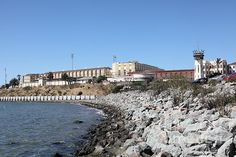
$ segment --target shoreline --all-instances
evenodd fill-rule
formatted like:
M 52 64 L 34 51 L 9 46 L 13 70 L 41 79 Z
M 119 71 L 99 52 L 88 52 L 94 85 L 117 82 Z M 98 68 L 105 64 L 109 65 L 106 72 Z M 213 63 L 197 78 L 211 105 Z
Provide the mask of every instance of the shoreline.
M 78 156 L 88 157 L 95 156 L 116 156 L 118 148 L 120 148 L 125 141 L 129 138 L 130 138 L 129 133 L 129 132 L 125 126 L 125 116 L 122 112 L 121 110 L 114 106 L 89 102 L 82 101 L 78 102 L 82 105 L 104 111 L 105 116 L 104 120 L 94 128 L 91 129 L 88 133 L 88 139 L 84 146 L 78 149 L 75 155 Z

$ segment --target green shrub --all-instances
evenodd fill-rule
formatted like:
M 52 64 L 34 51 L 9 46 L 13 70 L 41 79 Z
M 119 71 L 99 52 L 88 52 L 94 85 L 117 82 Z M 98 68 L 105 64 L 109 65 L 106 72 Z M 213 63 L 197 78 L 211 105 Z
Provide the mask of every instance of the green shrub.
M 228 80 L 230 81 L 228 82 L 236 82 L 236 78 L 232 78 Z
M 82 90 L 81 92 L 80 90 L 77 95 L 79 95 L 79 96 L 83 94 Z
M 194 84 L 194 85 L 191 86 L 191 88 L 193 92 L 193 97 L 197 97 L 200 93 L 202 97 L 203 96 L 204 96 L 210 93 L 214 92 L 215 91 L 211 88 L 204 88 L 203 86 Z
M 216 86 L 218 82 L 217 80 L 211 80 L 207 83 L 211 86 Z
M 23 88 L 23 90 L 28 91 L 32 89 L 32 87 L 28 86 L 27 86 Z
M 206 100 L 204 98 L 204 102 L 202 102 L 205 106 L 207 109 L 211 109 L 215 108 L 221 115 L 226 115 L 228 114 L 225 109 L 225 106 L 232 103 L 236 103 L 236 94 L 232 95 L 218 95 L 213 98 Z
M 119 86 L 115 86 L 112 90 L 112 93 L 117 93 L 121 92 L 121 88 L 122 90 L 124 86 L 122 85 L 117 85 Z
M 130 84 L 130 89 L 133 90 L 137 90 L 144 91 L 148 89 L 148 83 L 146 82 L 132 82 L 131 86 Z

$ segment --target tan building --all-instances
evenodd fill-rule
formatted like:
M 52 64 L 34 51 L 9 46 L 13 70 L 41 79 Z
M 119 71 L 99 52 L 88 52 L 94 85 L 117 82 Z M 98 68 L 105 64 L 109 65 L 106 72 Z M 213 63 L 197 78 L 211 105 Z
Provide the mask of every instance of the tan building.
M 103 67 L 99 68 L 95 68 L 81 69 L 76 70 L 60 71 L 52 72 L 53 74 L 53 79 L 61 79 L 62 75 L 65 73 L 70 77 L 77 78 L 88 77 L 92 77 L 90 78 L 95 77 L 104 76 L 108 77 L 111 76 L 111 68 L 107 67 Z M 47 77 L 48 73 L 46 73 L 41 76 L 46 77 Z
M 24 83 L 29 83 L 34 82 L 39 79 L 40 75 L 38 74 L 28 74 L 23 76 L 22 75 L 21 82 Z
M 118 62 L 114 62 L 112 65 L 112 75 L 114 78 L 117 77 L 121 77 L 128 76 L 130 72 L 131 73 L 136 72 L 141 72 L 147 70 L 163 70 L 157 67 L 145 64 L 140 63 L 136 61 L 130 61 L 128 62 L 124 62 L 120 63 Z

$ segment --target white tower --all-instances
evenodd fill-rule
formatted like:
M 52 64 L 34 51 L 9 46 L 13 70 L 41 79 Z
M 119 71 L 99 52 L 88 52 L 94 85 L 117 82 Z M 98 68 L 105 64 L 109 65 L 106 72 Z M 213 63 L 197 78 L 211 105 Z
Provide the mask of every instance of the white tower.
M 203 69 L 204 71 L 203 67 L 204 51 L 202 50 L 194 50 L 193 52 L 193 56 L 195 60 L 195 64 L 194 77 L 195 80 L 201 78 L 205 77 L 204 76 Z

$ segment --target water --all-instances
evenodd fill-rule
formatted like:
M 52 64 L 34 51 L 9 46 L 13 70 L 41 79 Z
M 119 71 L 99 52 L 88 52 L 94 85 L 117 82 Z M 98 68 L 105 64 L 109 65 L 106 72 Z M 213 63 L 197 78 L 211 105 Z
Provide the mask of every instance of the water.
M 98 112 L 98 110 L 79 105 L 66 104 L 54 103 L 24 103 L 0 102 L 0 157 L 49 157 L 53 156 L 56 152 L 64 155 L 70 157 L 74 153 L 77 148 L 78 144 L 85 140 L 81 137 L 87 134 L 89 128 L 99 123 L 102 116 Z M 83 121 L 83 123 L 75 123 L 75 121 Z

